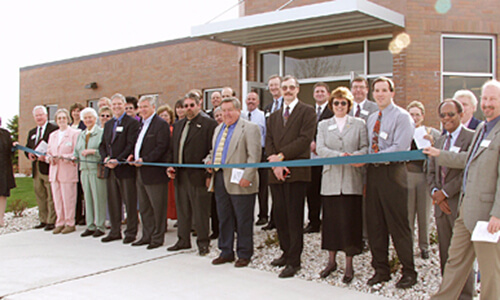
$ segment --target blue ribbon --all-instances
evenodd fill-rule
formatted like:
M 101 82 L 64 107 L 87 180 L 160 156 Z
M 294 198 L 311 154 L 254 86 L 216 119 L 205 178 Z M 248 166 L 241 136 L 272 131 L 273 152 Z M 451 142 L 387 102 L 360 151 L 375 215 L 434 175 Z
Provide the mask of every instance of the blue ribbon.
M 185 164 L 165 163 L 145 162 L 139 163 L 145 166 L 170 167 L 189 168 L 253 168 L 288 167 L 301 167 L 316 166 L 331 165 L 354 164 L 363 163 L 367 164 L 374 163 L 383 163 L 392 162 L 411 161 L 426 160 L 427 156 L 420 150 L 414 150 L 412 151 L 402 151 L 398 152 L 382 153 L 359 155 L 312 159 L 296 160 L 292 160 L 277 162 L 255 163 L 229 164 L 205 165 L 207 164 Z M 45 154 L 17 144 L 17 149 L 38 155 L 45 155 Z M 81 162 L 96 163 L 102 163 L 97 161 L 77 160 Z M 118 162 L 121 164 L 126 164 L 129 162 Z

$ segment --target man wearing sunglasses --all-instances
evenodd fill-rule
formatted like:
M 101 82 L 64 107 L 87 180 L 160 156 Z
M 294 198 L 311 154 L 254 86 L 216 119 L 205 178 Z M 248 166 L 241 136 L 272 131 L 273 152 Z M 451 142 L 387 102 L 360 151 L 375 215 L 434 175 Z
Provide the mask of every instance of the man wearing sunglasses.
M 427 182 L 428 182 L 434 207 L 435 217 L 439 242 L 439 251 L 441 267 L 441 274 L 444 273 L 445 264 L 448 258 L 448 251 L 450 244 L 456 218 L 458 217 L 460 187 L 461 189 L 463 174 L 463 169 L 446 168 L 438 165 L 435 157 L 430 157 L 429 160 Z M 434 146 L 439 149 L 456 152 L 466 152 L 469 148 L 475 131 L 467 129 L 461 122 L 463 115 L 463 107 L 459 101 L 452 99 L 445 99 L 439 106 L 439 116 L 444 129 L 446 133 L 437 139 Z M 473 289 L 474 279 L 473 274 L 471 271 L 467 283 L 462 291 L 460 299 L 473 299 Z
M 178 241 L 166 250 L 175 251 L 191 248 L 190 232 L 193 223 L 197 234 L 197 243 L 200 256 L 209 254 L 209 220 L 211 208 L 211 196 L 207 189 L 207 180 L 210 181 L 210 176 L 205 169 L 195 168 L 178 168 L 168 167 L 167 174 L 170 179 L 175 179 L 176 204 L 178 219 Z M 209 153 L 212 147 L 212 138 L 217 122 L 206 115 L 201 115 L 201 100 L 198 93 L 190 92 L 184 98 L 183 102 L 186 117 L 174 124 L 171 147 L 169 151 L 167 161 L 171 163 L 190 164 L 202 164 L 204 159 Z
M 271 266 L 285 266 L 279 276 L 281 278 L 293 277 L 300 268 L 300 259 L 303 246 L 303 230 L 304 208 L 307 184 L 311 179 L 311 167 L 273 167 L 269 176 L 269 180 L 273 202 L 273 213 L 280 243 L 280 247 L 283 252 L 282 256 L 272 261 Z M 273 162 L 306 159 L 310 159 L 310 145 L 316 130 L 317 117 L 314 108 L 301 102 L 297 97 L 299 90 L 299 83 L 295 77 L 289 75 L 282 79 L 281 88 L 284 101 L 282 108 L 268 117 L 265 149 L 268 156 L 268 161 Z

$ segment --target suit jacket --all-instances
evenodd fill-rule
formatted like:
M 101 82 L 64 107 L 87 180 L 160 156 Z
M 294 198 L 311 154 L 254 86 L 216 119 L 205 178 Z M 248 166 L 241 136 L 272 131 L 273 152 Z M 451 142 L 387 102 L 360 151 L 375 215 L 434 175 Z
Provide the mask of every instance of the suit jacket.
M 59 142 L 59 134 L 60 130 L 56 130 L 50 134 L 49 139 L 47 154 L 51 156 L 60 156 L 66 158 L 72 158 L 74 154 L 74 150 L 76 145 L 77 139 L 81 131 L 78 129 L 74 129 L 68 126 L 68 127 L 65 131 L 60 143 Z M 56 181 L 63 182 L 78 182 L 78 165 L 68 160 L 58 160 L 57 162 L 50 164 L 49 173 L 49 181 L 52 182 Z
M 167 155 L 170 144 L 170 129 L 169 124 L 165 122 L 162 118 L 155 114 L 147 130 L 143 140 L 141 148 L 139 153 L 144 162 L 158 162 L 165 163 L 167 160 Z M 147 166 L 142 166 L 137 168 L 137 170 L 141 175 L 144 184 L 148 185 L 164 183 L 168 183 L 168 178 L 165 167 Z
M 102 140 L 103 129 L 96 125 L 94 129 L 89 138 L 87 148 L 85 148 L 87 132 L 87 129 L 84 130 L 79 134 L 74 151 L 74 157 L 85 161 L 80 162 L 79 167 L 81 171 L 88 171 L 97 174 L 98 168 L 98 164 L 91 162 L 90 161 L 103 161 L 99 153 L 99 146 Z M 81 152 L 86 149 L 93 149 L 97 150 L 95 155 L 89 155 L 85 156 L 81 155 Z M 84 162 L 88 161 L 90 162 Z
M 335 115 L 334 114 L 327 105 L 321 114 L 318 120 L 315 133 L 314 136 L 314 140 L 316 141 L 318 129 L 318 124 L 323 120 L 331 118 Z
M 283 107 L 269 116 L 267 122 L 266 141 L 265 146 L 267 156 L 282 152 L 286 160 L 310 159 L 310 145 L 313 139 L 316 128 L 316 113 L 313 107 L 303 103 L 299 100 L 289 117 L 286 125 L 284 125 L 283 112 Z M 290 178 L 286 179 L 286 182 L 297 182 L 295 181 L 309 182 L 311 177 L 311 171 L 310 167 L 291 167 L 290 170 Z M 284 183 L 276 178 L 271 169 L 270 173 L 269 184 Z
M 250 163 L 256 163 L 260 162 L 262 149 L 261 144 L 261 135 L 259 126 L 244 119 L 240 118 L 237 122 L 233 132 L 227 152 L 225 162 L 227 164 Z M 232 168 L 223 168 L 224 185 L 229 194 L 240 195 L 257 193 L 259 189 L 259 177 L 257 172 L 257 168 L 244 168 L 243 178 L 251 182 L 251 186 L 244 188 L 235 183 L 231 183 Z M 207 161 L 212 161 L 214 156 L 214 152 L 217 147 L 217 138 L 223 126 L 223 123 L 218 125 L 214 132 L 212 140 L 212 149 L 207 157 Z M 214 180 L 214 176 L 212 174 L 212 181 Z
M 447 170 L 446 176 L 444 180 L 444 187 L 442 184 L 440 167 L 436 162 L 436 158 L 430 157 L 428 161 L 428 169 L 427 180 L 431 192 L 435 189 L 444 190 L 448 196 L 448 202 L 452 214 L 454 218 L 458 218 L 458 210 L 459 194 L 462 186 L 463 170 L 461 169 L 455 169 L 451 168 Z M 471 143 L 474 133 L 475 132 L 464 127 L 462 127 L 461 131 L 453 145 L 460 148 L 459 152 L 467 152 Z M 447 138 L 447 135 L 442 135 L 435 141 L 435 147 L 439 149 L 443 149 Z M 435 207 L 435 216 L 440 217 L 443 213 L 437 204 Z
M 482 122 L 476 118 L 473 116 L 472 115 L 471 121 L 469 123 L 467 128 L 473 130 L 474 130 L 478 127 L 477 126 Z
M 101 145 L 100 143 L 99 150 L 102 160 L 106 159 L 106 157 L 120 161 L 125 161 L 133 152 L 139 128 L 139 122 L 135 119 L 125 114 L 117 126 L 115 137 L 113 138 L 113 131 L 115 120 L 113 119 L 109 120 L 105 125 Z M 135 167 L 125 164 L 123 165 L 118 165 L 115 169 L 114 167 L 116 177 L 120 179 L 127 178 L 131 178 L 135 177 Z
M 321 121 L 318 126 L 317 143 L 317 151 L 320 157 L 338 157 L 345 152 L 359 155 L 368 153 L 368 137 L 365 122 L 361 119 L 349 116 L 346 116 L 347 119 L 342 132 L 338 130 L 336 121 L 334 117 Z M 321 191 L 321 195 L 338 195 L 342 194 L 349 195 L 363 195 L 363 167 L 359 168 L 348 165 L 324 165 L 323 169 Z
M 488 145 L 484 144 L 480 146 L 474 155 L 471 159 L 466 180 L 466 190 L 462 197 L 461 203 L 463 211 L 463 218 L 466 228 L 472 232 L 478 220 L 485 221 L 489 221 L 491 215 L 500 218 L 500 122 L 495 126 L 484 140 L 490 141 Z M 472 150 L 484 123 L 481 123 L 477 128 L 471 145 L 467 153 L 455 153 L 446 151 L 442 151 L 437 160 L 438 164 L 453 168 L 465 168 L 467 162 L 471 154 Z
M 183 163 L 190 164 L 199 164 L 203 163 L 204 158 L 208 155 L 212 147 L 212 138 L 214 130 L 217 125 L 217 122 L 209 117 L 202 116 L 201 112 L 191 120 L 190 128 L 184 143 L 183 152 Z M 188 120 L 185 118 L 174 124 L 174 127 L 172 135 L 172 140 L 168 154 L 167 161 L 171 163 L 179 163 L 179 151 L 181 135 L 184 128 Z M 188 172 L 192 184 L 199 186 L 205 186 L 205 181 L 208 176 L 211 176 L 204 170 L 206 169 L 177 168 L 177 172 Z
M 32 176 L 34 176 L 37 164 L 38 163 L 40 173 L 45 174 L 43 175 L 48 175 L 49 171 L 49 165 L 46 163 L 41 161 L 36 161 L 32 162 Z M 29 131 L 26 146 L 28 148 L 35 149 L 38 145 L 39 144 L 35 144 L 36 140 L 37 126 Z M 44 133 L 42 139 L 43 140 L 48 143 L 49 135 L 53 132 L 59 128 L 55 125 L 49 122 L 48 122 Z M 28 157 L 28 153 L 26 151 L 25 153 L 26 157 Z M 42 140 L 38 141 L 40 143 L 41 141 Z
M 379 110 L 377 104 L 374 102 L 367 99 L 367 100 L 364 105 L 362 112 L 363 112 L 363 110 L 367 112 L 366 114 L 360 113 L 360 118 L 367 122 L 368 117 L 373 113 L 378 111 Z M 349 113 L 350 116 L 354 116 L 355 111 L 355 107 L 356 107 L 353 102 L 353 106 L 351 109 Z
M 264 114 L 266 118 L 270 116 L 272 108 L 274 101 L 274 98 L 272 102 L 264 107 Z M 283 106 L 283 98 L 282 95 L 279 99 L 278 97 L 278 102 L 280 106 L 278 107 L 282 108 Z

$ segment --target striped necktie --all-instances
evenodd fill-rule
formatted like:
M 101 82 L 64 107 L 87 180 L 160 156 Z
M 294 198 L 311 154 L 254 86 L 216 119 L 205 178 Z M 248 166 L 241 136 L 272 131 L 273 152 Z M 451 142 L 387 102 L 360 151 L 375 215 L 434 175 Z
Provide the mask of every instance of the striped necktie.
M 228 131 L 228 127 L 227 125 L 223 132 L 221 138 L 217 147 L 214 160 L 214 164 L 216 165 L 221 164 L 222 160 L 223 149 L 224 147 Z M 220 168 L 215 168 L 213 169 L 217 172 Z

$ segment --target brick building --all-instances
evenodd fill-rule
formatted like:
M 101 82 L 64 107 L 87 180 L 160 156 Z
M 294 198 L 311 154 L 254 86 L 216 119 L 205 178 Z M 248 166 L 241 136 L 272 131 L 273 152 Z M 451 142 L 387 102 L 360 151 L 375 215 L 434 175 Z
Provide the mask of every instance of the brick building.
M 397 87 L 395 101 L 403 107 L 413 100 L 421 100 L 427 108 L 426 125 L 439 126 L 436 109 L 442 99 L 451 97 L 456 89 L 467 88 L 479 96 L 481 84 L 487 79 L 496 77 L 498 48 L 497 35 L 500 30 L 500 19 L 495 12 L 500 11 L 500 2 L 485 0 L 470 1 L 458 0 L 340 0 L 331 1 L 310 0 L 279 1 L 247 0 L 240 6 L 241 18 L 192 27 L 192 38 L 171 41 L 34 66 L 21 69 L 20 139 L 25 141 L 27 131 L 34 126 L 30 109 L 37 104 L 65 107 L 76 101 L 90 105 L 101 96 L 109 96 L 118 91 L 126 95 L 158 94 L 161 102 L 172 104 L 188 90 L 194 87 L 202 89 L 207 97 L 213 89 L 227 85 L 235 87 L 241 96 L 251 89 L 259 89 L 264 105 L 270 100 L 264 84 L 270 74 L 292 74 L 298 77 L 301 85 L 300 99 L 312 103 L 312 87 L 316 81 L 325 81 L 333 88 L 340 85 L 348 85 L 353 76 L 361 75 L 371 79 L 381 75 L 392 77 Z M 21 158 L 21 170 L 29 172 L 29 164 Z M 84 89 L 86 84 L 97 82 L 97 89 Z M 477 117 L 482 116 L 478 108 Z

